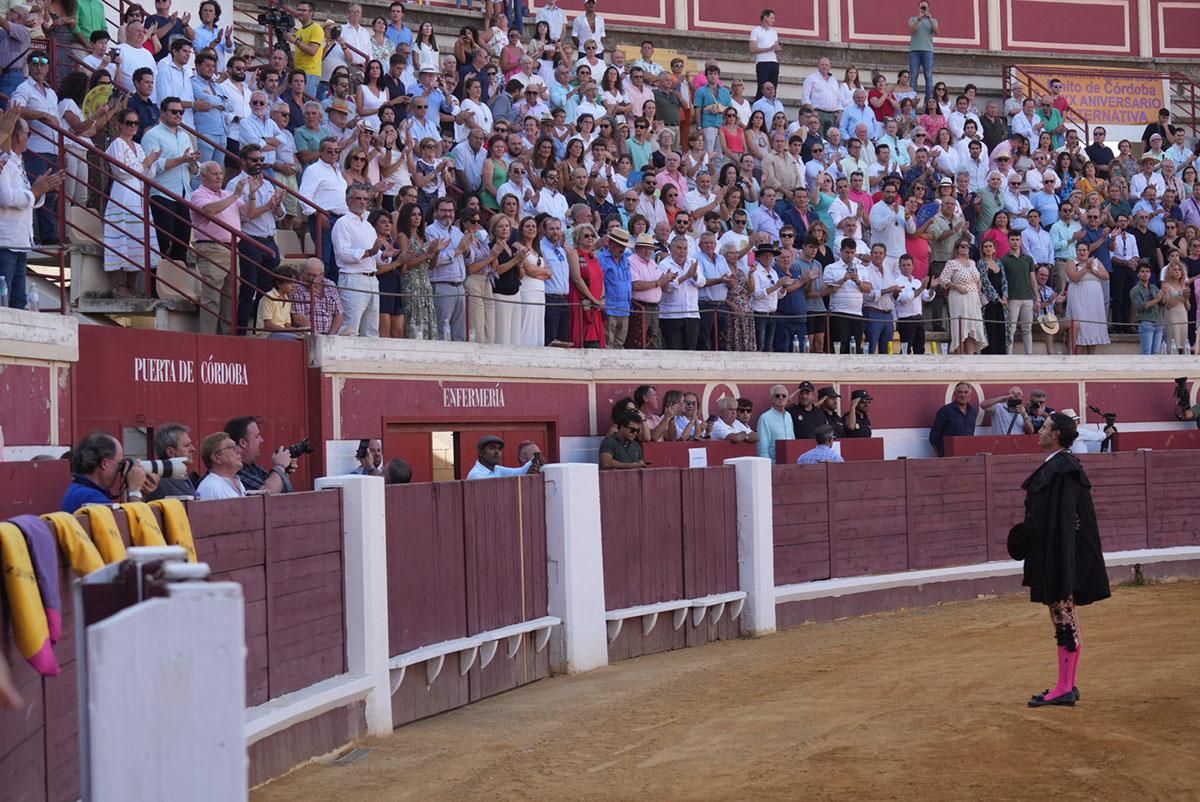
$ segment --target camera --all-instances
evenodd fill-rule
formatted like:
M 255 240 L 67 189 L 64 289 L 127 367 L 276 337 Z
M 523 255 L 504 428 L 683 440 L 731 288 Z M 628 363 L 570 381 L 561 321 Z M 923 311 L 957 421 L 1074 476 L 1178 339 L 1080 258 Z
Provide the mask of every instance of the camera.
M 314 450 L 310 444 L 308 436 L 299 441 L 286 447 L 292 459 L 295 459 L 314 452 Z
M 1174 379 L 1175 385 L 1175 393 L 1177 406 L 1183 409 L 1187 409 L 1191 407 L 1190 396 L 1187 385 L 1188 377 L 1178 377 Z
M 1017 412 L 1022 406 L 1022 400 L 1010 398 L 1006 400 L 1006 409 L 1010 412 Z
M 134 465 L 140 465 L 146 474 L 153 474 L 165 478 L 187 477 L 187 457 L 177 457 L 163 460 L 149 460 L 126 458 L 123 462 L 121 471 L 123 475 L 127 475 Z
M 276 5 L 258 6 L 263 12 L 257 16 L 257 24 L 272 29 L 274 36 L 274 46 L 279 49 L 290 53 L 290 46 L 286 39 L 286 33 L 295 27 L 295 20 L 291 14 Z
M 1111 451 L 1112 441 L 1112 436 L 1117 433 L 1115 426 L 1117 418 L 1116 413 L 1110 412 L 1104 412 L 1094 405 L 1089 405 L 1088 409 L 1105 419 L 1105 427 L 1106 431 L 1112 429 L 1101 444 L 1101 453 Z

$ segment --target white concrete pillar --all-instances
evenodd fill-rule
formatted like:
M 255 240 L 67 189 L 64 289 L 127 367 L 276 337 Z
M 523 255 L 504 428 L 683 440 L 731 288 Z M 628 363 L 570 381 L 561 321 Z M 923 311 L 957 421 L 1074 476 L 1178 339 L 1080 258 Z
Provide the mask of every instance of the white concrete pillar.
M 842 0 L 827 0 L 826 6 L 826 10 L 828 21 L 828 41 L 831 43 L 839 43 L 843 40 L 841 14 Z
M 773 551 L 773 515 L 772 464 L 768 459 L 756 457 L 740 457 L 726 460 L 725 464 L 735 467 L 736 485 L 739 579 L 739 589 L 748 593 L 741 619 L 743 632 L 755 637 L 773 633 L 776 629 L 775 593 Z
M 370 734 L 389 734 L 393 729 L 388 662 L 389 656 L 386 530 L 384 495 L 384 480 L 380 477 L 345 475 L 318 478 L 315 489 L 342 488 L 343 532 L 343 550 L 347 664 L 349 673 L 368 676 L 373 680 L 373 687 L 365 701 L 366 724 Z
M 1135 4 L 1136 8 L 1130 10 L 1130 15 L 1136 18 L 1138 26 L 1138 54 L 1143 58 L 1148 59 L 1153 57 L 1152 26 L 1155 24 L 1152 17 L 1151 0 L 1137 0 Z M 1168 84 L 1168 92 L 1165 96 L 1167 100 L 1167 105 L 1170 106 L 1169 81 Z
M 551 670 L 557 673 L 578 673 L 608 665 L 608 658 L 600 520 L 598 466 L 593 464 L 563 463 L 543 467 L 547 525 L 548 612 L 562 621 L 550 640 Z
M 999 52 L 1004 50 L 1001 21 L 1001 0 L 987 0 L 986 6 L 987 20 L 987 48 L 992 51 Z
M 221 799 L 237 802 L 248 798 L 248 764 L 245 743 L 245 642 L 242 586 L 232 582 L 171 584 L 168 597 L 152 598 L 90 626 L 86 631 L 88 714 L 85 738 L 90 754 L 86 797 L 94 802 L 152 802 L 168 799 L 184 802 Z

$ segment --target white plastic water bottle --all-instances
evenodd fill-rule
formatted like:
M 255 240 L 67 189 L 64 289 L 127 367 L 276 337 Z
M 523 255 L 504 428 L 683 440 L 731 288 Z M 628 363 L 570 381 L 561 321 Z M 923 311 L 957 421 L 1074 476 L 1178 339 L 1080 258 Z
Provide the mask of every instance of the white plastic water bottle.
M 806 335 L 803 341 L 803 353 L 810 353 L 810 338 Z
M 794 335 L 792 339 L 792 353 L 800 353 L 801 349 L 800 340 L 798 335 Z
M 40 301 L 39 294 L 36 288 L 33 288 L 29 294 L 27 300 L 26 307 L 27 311 L 40 312 Z
M 9 305 L 9 289 L 6 281 L 4 277 L 0 276 L 0 308 L 7 308 Z
M 851 337 L 849 341 L 849 354 L 857 354 L 857 345 L 855 337 Z
M 1178 353 L 1178 349 L 1177 342 L 1174 338 L 1169 339 L 1168 353 L 1173 355 Z

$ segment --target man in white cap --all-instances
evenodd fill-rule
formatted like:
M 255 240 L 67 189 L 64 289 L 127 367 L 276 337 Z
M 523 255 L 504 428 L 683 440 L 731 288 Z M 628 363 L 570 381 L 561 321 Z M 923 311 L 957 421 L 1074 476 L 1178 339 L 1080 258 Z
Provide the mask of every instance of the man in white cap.
M 466 480 L 498 478 L 524 475 L 539 472 L 541 464 L 541 457 L 540 452 L 521 466 L 514 468 L 500 466 L 500 462 L 505 444 L 502 438 L 495 435 L 486 435 L 480 438 L 477 448 L 478 457 L 475 465 L 466 476 Z

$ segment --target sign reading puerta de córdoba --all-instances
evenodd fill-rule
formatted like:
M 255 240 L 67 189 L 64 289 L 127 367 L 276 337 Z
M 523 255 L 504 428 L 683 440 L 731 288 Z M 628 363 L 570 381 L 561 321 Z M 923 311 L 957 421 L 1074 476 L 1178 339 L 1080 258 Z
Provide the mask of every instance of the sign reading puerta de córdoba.
M 217 361 L 210 358 L 199 361 L 183 358 L 133 357 L 133 381 L 138 383 L 193 384 L 198 380 L 200 384 L 210 385 L 249 386 L 248 367 L 246 363 Z
M 1089 68 L 1087 75 L 1076 73 L 1071 68 L 1040 64 L 1036 65 L 1021 65 L 1013 77 L 1013 81 L 1025 83 L 1025 74 L 1047 88 L 1054 79 L 1063 83 L 1062 93 L 1072 108 L 1088 121 L 1090 126 L 1139 126 L 1156 120 L 1159 109 L 1166 106 L 1169 95 L 1168 80 L 1161 74 L 1148 71 L 1108 70 L 1101 68 Z M 1066 122 L 1070 127 L 1076 123 L 1072 118 Z M 1039 93 L 1035 85 L 1034 94 Z

